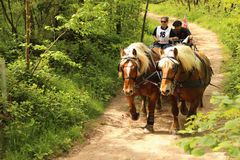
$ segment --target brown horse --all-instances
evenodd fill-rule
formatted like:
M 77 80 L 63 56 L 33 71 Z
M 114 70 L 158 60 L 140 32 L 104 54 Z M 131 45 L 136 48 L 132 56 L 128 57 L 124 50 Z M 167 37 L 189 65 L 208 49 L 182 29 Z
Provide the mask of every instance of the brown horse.
M 182 102 L 180 107 L 182 114 L 186 115 L 189 117 L 196 114 L 198 106 L 202 105 L 202 100 L 203 94 L 206 88 L 210 83 L 212 75 L 213 74 L 209 59 L 205 55 L 201 53 L 195 53 L 190 47 L 183 45 L 176 45 L 178 46 L 168 48 L 161 52 L 161 59 L 158 63 L 156 67 L 162 71 L 162 79 L 161 83 L 160 90 L 162 94 L 167 96 L 171 96 L 172 108 L 172 112 L 174 120 L 171 131 L 175 132 L 175 131 L 179 130 L 178 113 L 179 115 L 178 103 L 179 101 L 183 101 Z M 189 111 L 186 107 L 185 101 L 189 103 Z
M 148 108 L 148 112 L 147 123 L 144 129 L 148 131 L 153 131 L 154 117 L 154 112 L 156 103 L 160 94 L 158 84 L 160 81 L 160 74 L 156 71 L 155 61 L 160 60 L 160 55 L 154 54 L 147 46 L 142 43 L 138 42 L 139 43 L 134 43 L 130 45 L 126 48 L 120 50 L 121 60 L 119 66 L 119 76 L 122 76 L 123 80 L 123 91 L 126 96 L 129 105 L 129 109 L 131 116 L 132 120 L 138 120 L 139 114 L 136 109 L 134 100 L 135 96 L 145 96 L 149 97 Z

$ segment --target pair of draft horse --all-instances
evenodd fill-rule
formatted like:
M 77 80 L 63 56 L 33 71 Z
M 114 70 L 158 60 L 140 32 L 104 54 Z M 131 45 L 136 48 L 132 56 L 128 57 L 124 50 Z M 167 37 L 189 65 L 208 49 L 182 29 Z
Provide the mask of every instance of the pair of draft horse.
M 142 43 L 138 42 L 130 45 L 126 48 L 120 50 L 121 59 L 118 70 L 119 74 L 123 79 L 123 91 L 127 99 L 132 120 L 138 120 L 139 114 L 136 109 L 134 101 L 134 96 L 149 96 L 147 124 L 144 128 L 147 131 L 152 132 L 154 123 L 154 114 L 155 106 L 160 95 L 170 96 L 172 106 L 173 122 L 171 131 L 176 132 L 179 128 L 178 116 L 179 112 L 178 104 L 181 100 L 180 110 L 182 114 L 189 116 L 196 114 L 198 106 L 202 105 L 203 94 L 206 88 L 210 83 L 212 75 L 213 74 L 209 59 L 203 53 L 195 53 L 190 47 L 183 45 L 179 45 L 168 48 L 164 50 L 159 50 L 159 52 L 154 52 Z M 189 110 L 186 106 L 185 102 L 189 102 Z M 160 91 L 158 84 L 160 81 Z

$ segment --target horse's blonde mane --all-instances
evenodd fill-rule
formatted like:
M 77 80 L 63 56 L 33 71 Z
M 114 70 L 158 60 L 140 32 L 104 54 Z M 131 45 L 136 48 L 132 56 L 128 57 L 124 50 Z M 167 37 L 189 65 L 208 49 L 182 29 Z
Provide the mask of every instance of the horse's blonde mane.
M 180 61 L 182 66 L 185 71 L 190 71 L 194 68 L 198 70 L 199 72 L 201 69 L 201 62 L 194 53 L 194 52 L 189 46 L 183 45 L 178 45 L 176 46 L 170 47 L 164 50 L 165 57 L 166 56 L 173 56 L 173 51 L 175 47 L 178 51 L 177 59 Z
M 137 43 L 133 43 L 126 48 L 124 49 L 124 53 L 125 52 L 127 56 L 133 56 L 132 53 L 133 53 L 133 49 L 135 49 L 137 51 L 137 55 L 136 56 L 139 60 L 141 62 L 140 69 L 140 74 L 142 74 L 146 72 L 149 66 L 150 61 L 149 60 L 146 54 L 149 53 L 151 53 L 151 50 L 144 44 L 140 42 L 135 42 Z

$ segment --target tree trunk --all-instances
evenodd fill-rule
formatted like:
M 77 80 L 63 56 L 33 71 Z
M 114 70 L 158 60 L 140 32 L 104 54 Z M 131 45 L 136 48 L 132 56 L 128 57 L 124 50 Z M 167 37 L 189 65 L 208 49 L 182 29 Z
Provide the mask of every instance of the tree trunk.
M 183 6 L 184 4 L 185 3 L 181 0 L 180 1 Z
M 8 9 L 9 7 L 11 21 L 13 22 L 13 16 L 11 6 L 10 0 L 8 0 Z
M 4 133 L 2 128 L 0 124 L 0 159 L 4 159 L 3 154 L 4 156 Z
M 31 4 L 31 0 L 25 0 L 25 15 L 26 19 L 25 17 L 26 20 L 25 25 L 26 23 L 25 32 L 25 37 L 26 45 L 25 49 L 26 63 L 26 69 L 29 70 L 30 62 L 30 46 L 31 30 L 31 7 L 30 9 Z
M 197 6 L 199 4 L 199 0 L 194 0 L 194 6 Z
M 144 37 L 144 33 L 146 20 L 148 10 L 149 0 L 147 0 L 145 12 L 143 20 L 142 30 L 141 37 L 140 41 L 143 42 Z
M 122 28 L 121 15 L 120 17 L 121 13 L 121 9 L 120 5 L 117 5 L 116 12 L 117 15 L 119 15 L 116 26 L 116 33 L 119 34 L 122 32 Z
M 14 27 L 14 24 L 12 14 L 11 8 L 10 1 L 8 1 L 8 6 L 10 15 L 9 17 L 8 12 L 6 8 L 3 0 L 0 0 L 2 8 L 3 13 L 6 18 L 7 22 L 9 23 L 11 27 L 12 33 L 16 35 L 17 38 L 17 29 L 15 25 Z
M 4 114 L 7 109 L 6 110 L 7 104 L 7 91 L 6 78 L 6 74 L 5 61 L 4 59 L 0 57 L 0 89 L 2 93 L 2 95 L 0 95 L 0 99 L 2 99 L 2 105 L 0 105 L 0 120 L 4 120 L 5 119 L 5 115 Z M 0 122 L 0 159 L 5 159 L 3 158 L 4 152 L 4 132 L 2 128 L 4 127 Z
M 7 89 L 6 76 L 6 72 L 5 61 L 4 59 L 0 57 L 0 89 L 2 93 L 1 98 L 2 96 L 3 106 L 4 107 L 5 107 L 5 104 L 7 104 Z M 2 106 L 0 106 L 0 110 L 2 107 Z M 5 108 L 2 109 L 6 110 L 5 109 Z M 1 109 L 0 112 L 1 114 Z
M 191 10 L 191 4 L 190 0 L 187 1 L 188 5 L 188 9 L 190 13 Z
M 195 7 L 196 5 L 196 0 L 193 0 L 193 3 Z

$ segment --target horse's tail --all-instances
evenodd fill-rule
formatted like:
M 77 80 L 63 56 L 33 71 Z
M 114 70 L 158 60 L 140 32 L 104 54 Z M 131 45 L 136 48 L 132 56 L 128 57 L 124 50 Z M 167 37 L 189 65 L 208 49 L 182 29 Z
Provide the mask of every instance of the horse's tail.
M 205 72 L 205 76 L 206 80 L 205 78 L 205 84 L 209 85 L 211 81 L 211 78 L 214 73 L 211 66 L 206 65 L 203 67 L 207 68 L 204 70 L 206 70 Z

